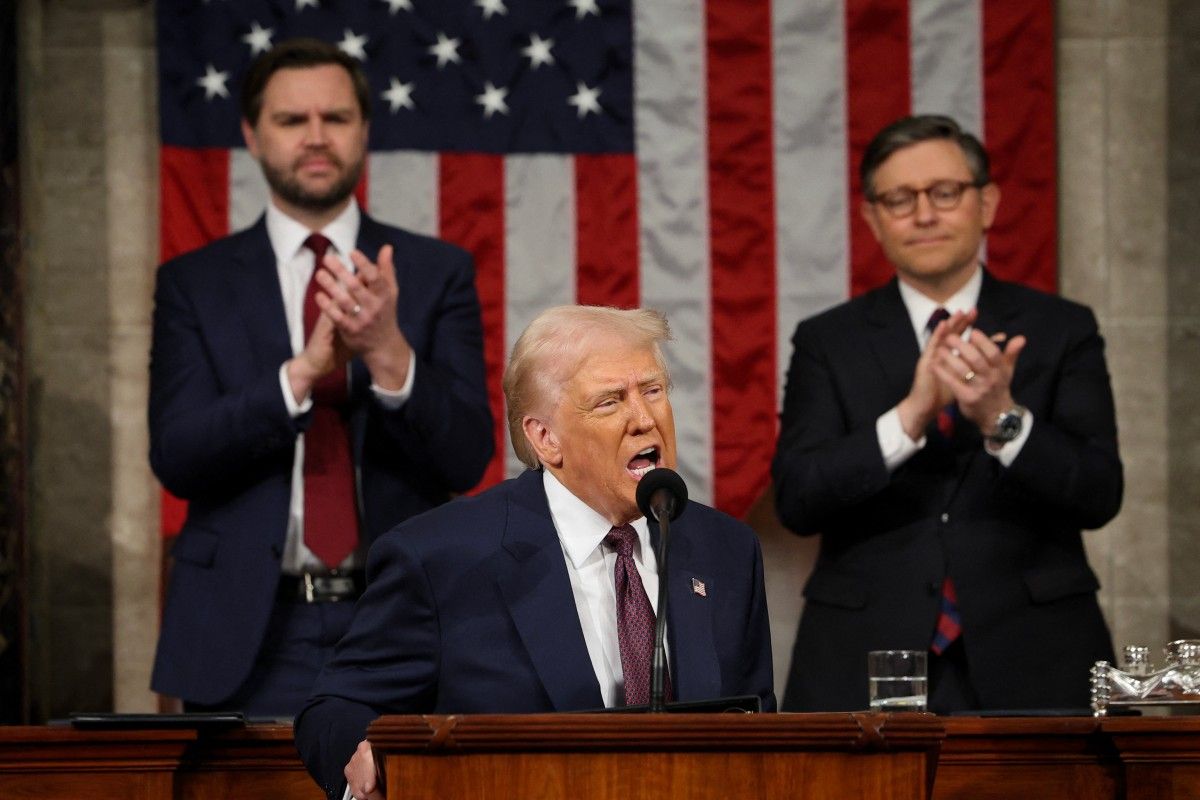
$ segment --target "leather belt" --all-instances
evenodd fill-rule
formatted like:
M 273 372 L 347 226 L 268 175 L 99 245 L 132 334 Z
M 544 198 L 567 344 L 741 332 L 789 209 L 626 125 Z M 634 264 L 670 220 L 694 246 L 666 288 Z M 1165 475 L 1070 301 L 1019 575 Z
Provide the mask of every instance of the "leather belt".
M 342 574 L 336 572 L 327 574 L 303 573 L 299 575 L 281 575 L 277 593 L 278 599 L 292 602 L 313 603 L 353 601 L 360 597 L 365 587 L 365 575 L 363 571 L 358 570 Z

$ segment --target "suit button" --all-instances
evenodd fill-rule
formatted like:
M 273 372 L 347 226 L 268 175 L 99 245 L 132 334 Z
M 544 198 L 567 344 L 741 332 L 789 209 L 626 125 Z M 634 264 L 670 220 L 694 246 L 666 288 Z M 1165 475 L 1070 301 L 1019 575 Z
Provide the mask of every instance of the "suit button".
M 950 520 L 950 515 L 947 513 L 942 513 L 940 517 L 940 521 L 944 524 L 948 523 Z

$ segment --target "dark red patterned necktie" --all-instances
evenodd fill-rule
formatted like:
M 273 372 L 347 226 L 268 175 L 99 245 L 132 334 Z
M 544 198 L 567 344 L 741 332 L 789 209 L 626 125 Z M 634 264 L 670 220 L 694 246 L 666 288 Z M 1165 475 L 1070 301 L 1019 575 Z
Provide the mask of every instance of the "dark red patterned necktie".
M 633 548 L 638 536 L 631 525 L 612 528 L 604 541 L 618 553 L 614 571 L 616 594 L 617 628 L 622 668 L 624 675 L 624 699 L 627 706 L 649 704 L 655 625 L 655 615 L 633 558 Z M 668 673 L 664 678 L 664 700 L 671 699 L 670 677 Z
M 336 568 L 354 550 L 359 536 L 355 497 L 354 472 L 350 448 L 349 429 L 342 412 L 348 396 L 346 367 L 344 363 L 314 384 L 312 394 L 313 402 L 311 423 L 304 435 L 303 485 L 304 489 L 304 545 L 329 567 Z M 319 288 L 316 277 L 331 241 L 319 234 L 311 234 L 303 245 L 314 252 L 314 269 L 304 297 L 303 315 L 305 341 L 309 338 L 320 314 L 315 295 Z

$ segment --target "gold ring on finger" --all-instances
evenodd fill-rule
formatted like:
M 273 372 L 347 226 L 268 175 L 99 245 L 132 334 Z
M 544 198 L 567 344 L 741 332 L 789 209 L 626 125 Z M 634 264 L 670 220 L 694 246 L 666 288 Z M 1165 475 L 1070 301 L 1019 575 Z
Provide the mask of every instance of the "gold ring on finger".
M 976 377 L 976 373 L 974 370 L 970 370 L 963 375 L 963 381 L 966 383 L 970 383 Z
M 359 304 L 355 304 L 351 311 L 351 315 L 356 317 L 360 314 L 362 310 L 362 306 Z

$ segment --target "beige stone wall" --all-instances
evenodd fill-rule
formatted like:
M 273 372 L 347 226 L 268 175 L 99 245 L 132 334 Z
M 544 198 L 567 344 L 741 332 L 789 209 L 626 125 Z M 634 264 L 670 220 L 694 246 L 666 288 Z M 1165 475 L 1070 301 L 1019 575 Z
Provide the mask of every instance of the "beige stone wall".
M 24 196 L 29 274 L 26 316 L 28 341 L 32 638 L 35 713 L 48 717 L 79 708 L 153 709 L 147 685 L 157 614 L 157 493 L 146 462 L 145 403 L 152 273 L 156 258 L 156 137 L 152 0 L 20 0 Z M 1127 478 L 1126 504 L 1116 522 L 1089 537 L 1090 554 L 1104 584 L 1102 603 L 1119 644 L 1154 644 L 1200 630 L 1200 536 L 1195 488 L 1200 474 L 1200 423 L 1191 411 L 1200 385 L 1199 247 L 1192 231 L 1200 214 L 1200 109 L 1200 5 L 1188 0 L 1059 0 L 1060 278 L 1063 293 L 1095 308 L 1108 343 Z M 799 589 L 813 558 L 813 543 L 780 531 L 766 507 L 753 518 L 764 539 L 780 689 L 799 612 Z
M 147 687 L 157 619 L 157 491 L 148 467 L 145 425 L 146 372 L 157 213 L 153 3 L 149 0 L 21 0 L 19 29 L 22 108 L 22 177 L 28 271 L 26 306 L 30 487 L 29 510 L 32 705 L 37 719 L 83 709 L 152 710 L 155 702 Z

